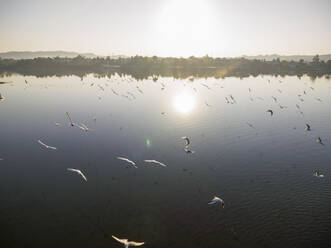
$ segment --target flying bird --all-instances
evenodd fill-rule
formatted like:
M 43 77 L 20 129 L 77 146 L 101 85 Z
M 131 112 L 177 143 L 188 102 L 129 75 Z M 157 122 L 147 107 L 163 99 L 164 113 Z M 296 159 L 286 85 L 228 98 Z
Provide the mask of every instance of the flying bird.
M 306 123 L 306 129 L 304 130 L 309 131 L 311 130 L 311 129 L 310 125 Z
M 79 128 L 86 132 L 91 131 L 91 129 L 89 129 L 86 125 L 82 123 L 81 125 L 78 125 Z
M 136 99 L 136 97 L 133 93 L 129 92 L 126 93 L 129 94 L 131 97 L 132 95 L 132 98 Z
M 210 87 L 208 85 L 201 83 L 201 85 L 202 85 L 208 89 L 210 90 Z
M 86 182 L 87 180 L 87 178 L 85 176 L 81 171 L 81 170 L 71 168 L 67 168 L 68 171 L 71 171 L 77 173 L 82 176 L 82 177 Z
M 223 209 L 225 205 L 225 204 L 223 200 L 221 198 L 214 196 L 215 197 L 211 200 L 212 201 L 207 204 L 211 205 L 213 204 L 220 203 L 222 207 Z
M 319 172 L 315 170 L 313 173 L 313 176 L 320 178 L 323 178 L 324 176 L 324 174 L 322 174 Z
M 231 94 L 229 95 L 233 102 L 233 103 L 237 103 L 236 102 L 233 96 Z
M 146 242 L 138 242 L 132 241 L 128 241 L 128 239 L 120 239 L 112 235 L 113 238 L 117 241 L 125 245 L 123 246 L 126 248 L 128 248 L 130 246 L 141 246 Z
M 318 137 L 316 141 L 321 144 L 323 145 L 323 143 L 320 137 Z
M 135 168 L 138 168 L 135 163 L 135 162 L 132 161 L 126 158 L 122 157 L 117 157 L 117 159 L 125 161 L 131 164 L 133 164 L 131 165 Z
M 273 115 L 273 111 L 269 109 L 269 110 L 265 111 L 268 112 L 269 112 L 272 117 Z
M 150 163 L 155 163 L 160 165 L 164 167 L 168 166 L 156 160 L 144 160 L 145 162 Z
M 245 123 L 250 127 L 255 129 L 255 128 L 251 123 L 247 122 Z
M 187 153 L 194 153 L 194 151 L 189 150 L 189 147 L 190 141 L 188 137 L 185 136 L 181 138 L 184 140 L 185 140 L 185 146 L 184 151 Z
M 136 86 L 136 87 L 141 94 L 143 94 L 143 91 L 138 87 L 140 86 Z
M 75 125 L 72 121 L 71 117 L 70 117 L 68 112 L 66 112 L 67 118 L 71 126 L 74 126 Z
M 44 143 L 40 140 L 38 140 L 38 143 L 42 145 L 43 146 L 48 149 L 57 150 L 57 148 L 55 147 L 49 146 Z
M 212 106 L 205 101 L 205 105 L 209 107 L 210 107 Z
M 112 91 L 115 95 L 119 95 L 116 91 L 111 88 Z

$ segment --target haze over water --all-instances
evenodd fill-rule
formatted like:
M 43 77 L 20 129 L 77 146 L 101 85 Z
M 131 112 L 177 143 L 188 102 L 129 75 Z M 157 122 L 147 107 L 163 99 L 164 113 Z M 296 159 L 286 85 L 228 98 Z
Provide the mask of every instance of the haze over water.
M 111 235 L 146 242 L 145 247 L 328 247 L 327 241 L 331 227 L 330 169 L 331 119 L 331 81 L 326 77 L 315 78 L 290 76 L 282 77 L 263 76 L 242 78 L 230 77 L 222 79 L 210 78 L 179 79 L 164 77 L 137 80 L 128 75 L 98 78 L 91 74 L 82 78 L 76 76 L 44 77 L 14 75 L 1 77 L 0 92 L 4 98 L 0 103 L 0 184 L 0 237 L 2 247 L 122 247 L 112 239 Z M 68 111 L 74 123 L 87 125 L 91 130 L 87 132 L 70 126 L 66 118 Z M 216 195 L 225 200 L 225 209 L 207 204 Z M 116 159 L 119 155 L 136 161 L 138 169 L 133 168 L 124 162 Z M 185 154 L 183 136 L 190 137 L 192 154 Z M 81 169 L 87 177 L 87 183 L 80 176 L 68 172 L 67 168 Z M 169 165 L 164 167 L 143 163 L 144 159 L 154 159 Z M 59 150 L 48 150 L 37 143 L 38 138 Z M 323 172 L 324 178 L 313 177 L 313 170 Z M 307 122 L 311 127 L 311 131 L 304 130 Z M 324 145 L 315 142 L 320 136 Z M 265 111 L 273 109 L 273 117 Z

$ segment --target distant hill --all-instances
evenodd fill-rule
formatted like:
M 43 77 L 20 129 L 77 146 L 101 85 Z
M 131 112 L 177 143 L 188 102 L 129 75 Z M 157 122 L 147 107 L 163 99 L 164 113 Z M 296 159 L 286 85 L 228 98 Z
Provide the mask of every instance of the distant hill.
M 316 55 L 283 55 L 273 54 L 271 55 L 266 55 L 248 56 L 245 55 L 241 57 L 243 57 L 247 59 L 253 59 L 270 61 L 278 58 L 281 60 L 292 61 L 290 60 L 296 61 L 300 61 L 298 60 L 302 59 L 305 61 L 312 61 L 312 58 Z M 320 60 L 322 60 L 326 61 L 331 60 L 331 54 L 326 54 L 324 55 L 319 55 Z
M 39 57 L 52 57 L 50 58 L 58 57 L 62 57 L 73 58 L 79 56 L 79 55 L 88 58 L 105 57 L 107 56 L 101 56 L 91 53 L 82 53 L 63 51 L 12 51 L 8 52 L 0 53 L 0 58 L 5 59 L 33 59 Z M 244 55 L 240 57 L 252 60 L 254 59 L 261 60 L 271 61 L 271 60 L 279 58 L 281 60 L 291 61 L 291 60 L 295 61 L 299 61 L 301 58 L 305 61 L 312 61 L 312 58 L 316 55 L 284 55 L 273 54 L 269 55 L 264 55 L 248 56 Z M 320 60 L 326 61 L 331 60 L 331 54 L 327 54 L 323 55 L 319 55 Z M 128 58 L 128 56 L 122 55 L 112 55 L 108 57 L 113 59 L 124 58 Z
M 0 57 L 4 59 L 31 59 L 39 57 L 66 57 L 71 58 L 75 57 L 79 55 L 89 58 L 93 58 L 98 57 L 98 56 L 92 53 L 81 53 L 62 51 L 33 51 L 35 52 L 29 51 L 9 51 L 11 52 L 0 53 Z

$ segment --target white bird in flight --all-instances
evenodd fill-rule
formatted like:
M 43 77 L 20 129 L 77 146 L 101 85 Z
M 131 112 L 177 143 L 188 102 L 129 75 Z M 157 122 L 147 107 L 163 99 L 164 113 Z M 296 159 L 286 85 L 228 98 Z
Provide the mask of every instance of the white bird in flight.
M 81 124 L 77 126 L 84 131 L 87 131 L 85 132 L 90 131 L 92 130 L 88 128 L 85 124 L 81 123 Z
M 117 157 L 117 159 L 125 161 L 131 164 L 133 164 L 131 165 L 135 168 L 138 168 L 135 163 L 135 162 L 132 161 L 126 158 L 122 157 Z
M 40 140 L 38 140 L 38 143 L 42 145 L 43 146 L 48 149 L 57 150 L 57 149 L 58 148 L 47 145 Z
M 87 180 L 87 179 L 83 173 L 82 174 L 81 170 L 71 168 L 67 168 L 68 172 L 69 171 L 75 172 L 82 176 L 82 177 L 86 182 Z
M 120 239 L 112 235 L 113 238 L 117 241 L 125 245 L 123 246 L 126 248 L 128 248 L 130 246 L 141 246 L 146 242 L 138 242 L 132 241 L 128 241 L 128 239 Z
M 156 160 L 144 160 L 145 162 L 150 163 L 155 163 L 160 165 L 164 167 L 168 166 Z
M 214 196 L 215 197 L 211 200 L 212 201 L 207 204 L 211 205 L 213 204 L 220 203 L 222 207 L 223 209 L 225 204 L 224 202 L 221 198 Z
M 71 126 L 74 126 L 75 125 L 72 121 L 71 117 L 70 117 L 68 112 L 66 112 L 67 118 Z

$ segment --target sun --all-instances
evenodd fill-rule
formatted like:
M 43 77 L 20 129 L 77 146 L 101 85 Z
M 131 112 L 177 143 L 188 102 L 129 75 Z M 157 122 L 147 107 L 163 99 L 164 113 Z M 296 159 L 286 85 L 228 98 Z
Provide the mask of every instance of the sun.
M 187 114 L 191 112 L 195 107 L 195 103 L 196 103 L 195 99 L 193 95 L 187 92 L 181 92 L 174 97 L 173 101 L 173 105 L 176 111 L 181 112 L 179 113 Z

